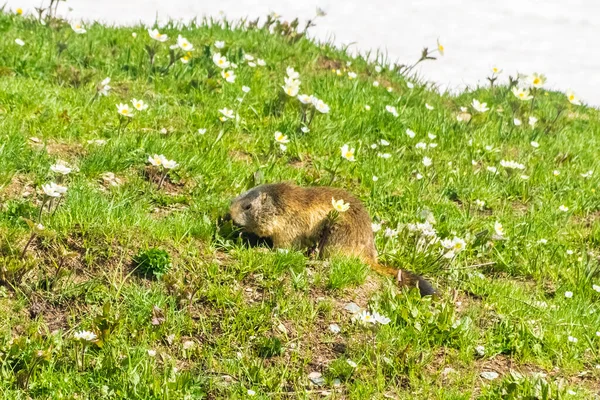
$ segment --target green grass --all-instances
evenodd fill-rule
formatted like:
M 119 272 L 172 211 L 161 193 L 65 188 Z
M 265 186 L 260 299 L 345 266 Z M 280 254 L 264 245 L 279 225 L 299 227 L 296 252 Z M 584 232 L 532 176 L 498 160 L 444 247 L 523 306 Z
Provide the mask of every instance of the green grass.
M 160 27 L 170 38 L 165 44 L 152 41 L 143 27 L 115 28 L 92 23 L 81 36 L 60 20 L 43 26 L 31 18 L 0 12 L 0 348 L 0 394 L 7 399 L 127 398 L 144 399 L 248 398 L 251 389 L 257 398 L 321 398 L 324 390 L 333 398 L 553 398 L 589 398 L 599 390 L 600 350 L 599 270 L 600 217 L 599 167 L 600 125 L 598 109 L 570 104 L 564 94 L 538 89 L 534 104 L 518 100 L 507 85 L 476 88 L 454 96 L 439 94 L 427 84 L 385 68 L 379 74 L 362 56 L 355 59 L 329 44 L 229 23 Z M 439 290 L 439 298 L 422 300 L 415 291 L 403 291 L 354 260 L 315 261 L 297 251 L 279 252 L 264 246 L 247 247 L 221 221 L 230 199 L 257 183 L 286 180 L 302 185 L 331 185 L 348 189 L 364 201 L 374 220 L 385 223 L 375 237 L 383 262 L 425 274 Z M 300 131 L 301 105 L 281 89 L 288 65 L 300 72 L 301 93 L 314 94 L 330 106 L 330 113 L 316 115 L 307 134 Z M 33 228 L 25 220 L 37 221 L 43 197 L 41 185 L 61 179 L 49 167 L 60 159 L 76 169 L 61 180 L 69 189 L 61 202 L 42 212 L 43 232 Z M 440 243 L 427 246 L 406 225 L 423 221 L 432 214 L 438 238 L 465 238 L 467 247 L 453 259 L 443 258 Z M 391 323 L 367 330 L 353 322 L 344 307 L 351 301 L 389 317 Z M 169 48 L 179 33 L 196 46 L 187 65 L 178 61 L 166 72 Z M 218 51 L 237 64 L 235 83 L 224 82 L 211 57 Z M 158 189 L 161 174 L 147 162 L 156 153 L 179 163 Z M 130 103 L 134 97 L 150 105 L 131 119 L 118 117 L 116 103 Z M 135 260 L 140 253 L 155 258 L 158 278 L 137 272 Z M 93 331 L 99 338 L 91 344 L 74 339 L 74 332 Z M 345 144 L 356 149 L 356 162 L 342 160 L 339 149 Z M 274 131 L 282 131 L 290 140 L 284 153 L 274 141 Z M 109 96 L 97 96 L 97 84 L 111 76 Z M 491 110 L 480 114 L 469 106 L 474 98 L 487 103 Z M 231 108 L 238 118 L 221 123 L 218 109 Z M 526 165 L 523 171 L 503 168 L 500 160 L 513 160 Z M 266 60 L 266 66 L 249 67 L 244 53 Z M 461 107 L 470 107 L 471 122 L 456 121 Z M 151 67 L 145 45 L 157 47 L 156 66 Z M 308 377 L 311 372 L 322 372 L 323 386 L 315 386 Z M 111 171 L 120 182 L 111 186 L 102 175 Z M 497 371 L 497 380 L 480 378 L 483 371 Z M 504 238 L 495 236 L 495 222 L 503 224 Z M 438 144 L 423 151 L 415 147 L 418 142 Z M 212 43 L 224 39 L 227 47 L 217 51 Z M 386 238 L 385 228 L 399 230 L 396 237 Z M 398 118 L 386 111 L 385 105 L 397 107 Z M 526 123 L 532 114 L 539 120 L 533 128 Z M 431 157 L 432 166 L 422 164 L 423 156 Z M 338 324 L 340 333 L 331 332 L 329 325 Z M 104 146 L 88 142 L 105 139 Z

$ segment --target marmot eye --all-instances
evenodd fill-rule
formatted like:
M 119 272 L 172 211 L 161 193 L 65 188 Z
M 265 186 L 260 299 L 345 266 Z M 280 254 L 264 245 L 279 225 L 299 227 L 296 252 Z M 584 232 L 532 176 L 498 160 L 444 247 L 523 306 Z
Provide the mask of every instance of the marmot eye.
M 241 208 L 246 211 L 249 210 L 250 210 L 251 207 L 251 203 L 248 203 L 246 204 Z

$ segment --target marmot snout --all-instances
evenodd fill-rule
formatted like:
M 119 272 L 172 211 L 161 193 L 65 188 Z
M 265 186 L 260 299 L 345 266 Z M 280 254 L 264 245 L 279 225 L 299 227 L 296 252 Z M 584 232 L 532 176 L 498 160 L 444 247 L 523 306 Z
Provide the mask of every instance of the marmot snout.
M 382 266 L 378 263 L 370 217 L 363 204 L 351 194 L 341 189 L 328 187 L 311 187 L 303 188 L 287 183 L 276 183 L 255 187 L 232 200 L 230 207 L 230 214 L 234 223 L 248 232 L 273 241 L 274 247 L 303 249 L 313 247 L 318 244 L 320 257 L 328 257 L 336 253 L 359 257 L 379 273 L 395 276 L 399 283 L 404 286 L 418 286 L 422 295 L 430 295 L 434 293 L 433 287 L 422 278 L 407 271 L 401 271 Z M 330 225 L 327 218 L 332 209 L 332 198 L 349 203 L 351 207 L 345 212 L 341 212 L 334 225 Z

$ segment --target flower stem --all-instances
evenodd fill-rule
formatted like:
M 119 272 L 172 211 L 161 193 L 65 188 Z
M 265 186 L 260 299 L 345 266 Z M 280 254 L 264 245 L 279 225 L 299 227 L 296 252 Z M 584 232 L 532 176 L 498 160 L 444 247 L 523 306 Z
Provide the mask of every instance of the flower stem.
M 40 207 L 40 211 L 38 217 L 38 223 L 41 223 L 41 219 L 43 210 L 48 197 L 44 196 L 42 203 Z
M 168 173 L 168 170 L 165 169 L 163 174 L 160 180 L 158 186 L 159 191 Z
M 21 254 L 21 259 L 24 259 L 26 252 L 28 248 L 32 242 L 35 237 L 35 233 L 33 231 Z

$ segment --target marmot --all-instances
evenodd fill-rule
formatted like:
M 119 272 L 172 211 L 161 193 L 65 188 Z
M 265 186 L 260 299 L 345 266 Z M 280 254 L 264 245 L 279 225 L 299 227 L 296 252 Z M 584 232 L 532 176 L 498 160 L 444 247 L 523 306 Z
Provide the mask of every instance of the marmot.
M 398 270 L 378 264 L 370 217 L 362 202 L 346 191 L 338 188 L 326 187 L 301 187 L 288 183 L 275 183 L 258 186 L 242 194 L 231 201 L 230 214 L 234 223 L 245 231 L 266 238 L 270 238 L 275 248 L 286 248 L 305 249 L 318 245 L 319 257 L 328 257 L 335 253 L 356 256 L 368 264 L 378 273 L 395 277 L 400 285 L 418 287 L 422 296 L 435 294 L 432 285 L 421 277 L 407 271 Z M 349 204 L 349 210 L 340 213 L 335 223 L 331 224 L 328 215 L 333 209 L 332 198 Z

